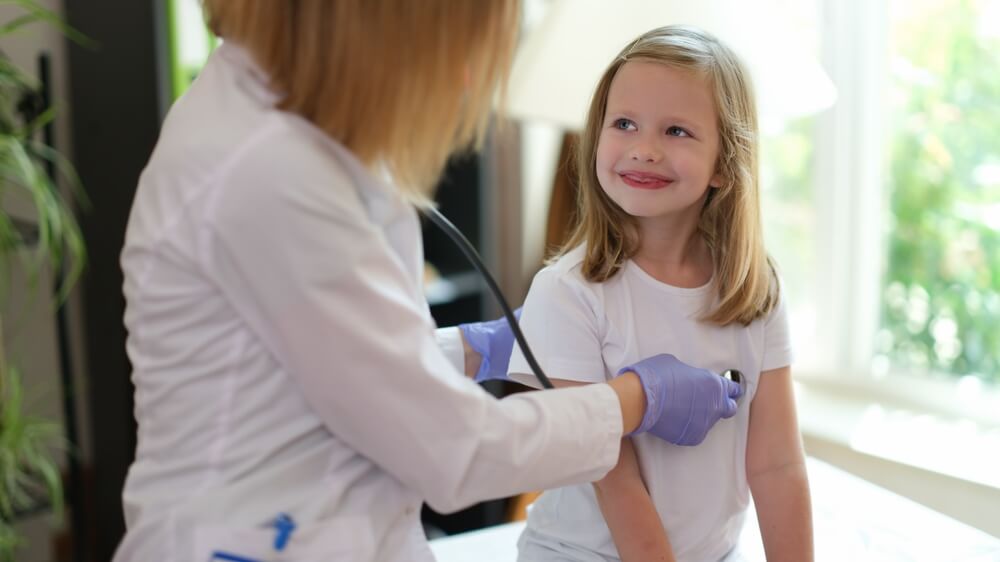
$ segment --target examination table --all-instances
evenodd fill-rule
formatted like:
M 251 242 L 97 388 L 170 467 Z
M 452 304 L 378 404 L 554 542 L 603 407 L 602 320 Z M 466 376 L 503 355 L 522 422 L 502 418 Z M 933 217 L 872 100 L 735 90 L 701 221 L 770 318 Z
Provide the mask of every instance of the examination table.
M 907 561 L 1000 562 L 1000 539 L 877 486 L 824 462 L 809 457 L 807 461 L 813 508 L 816 561 Z M 517 522 L 432 540 L 431 547 L 439 562 L 515 562 L 517 555 L 516 543 L 524 523 Z M 740 560 L 755 562 L 765 559 L 752 504 L 740 540 Z

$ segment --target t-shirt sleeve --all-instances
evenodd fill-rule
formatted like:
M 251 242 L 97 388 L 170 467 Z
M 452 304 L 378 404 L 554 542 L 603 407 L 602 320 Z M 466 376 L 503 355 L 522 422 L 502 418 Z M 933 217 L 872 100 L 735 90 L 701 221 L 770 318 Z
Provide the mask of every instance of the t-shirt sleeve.
M 549 378 L 591 383 L 606 382 L 605 371 L 601 350 L 601 341 L 598 318 L 592 296 L 587 294 L 586 286 L 571 281 L 570 273 L 554 268 L 545 268 L 536 275 L 526 298 L 519 324 L 536 359 Z M 538 388 L 540 384 L 534 375 L 521 350 L 515 345 L 508 370 L 512 380 Z
M 763 358 L 761 368 L 761 372 L 784 367 L 791 365 L 793 358 L 793 354 L 788 315 L 787 302 L 787 294 L 782 286 L 777 306 L 765 318 Z

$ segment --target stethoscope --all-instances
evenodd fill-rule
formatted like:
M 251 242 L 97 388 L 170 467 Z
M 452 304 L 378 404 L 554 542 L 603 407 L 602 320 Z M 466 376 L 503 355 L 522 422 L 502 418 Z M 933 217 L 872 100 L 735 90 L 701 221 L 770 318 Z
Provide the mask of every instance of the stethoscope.
M 456 227 L 433 206 L 421 206 L 420 210 L 424 216 L 438 227 L 450 238 L 479 273 L 498 302 L 517 342 L 525 358 L 542 387 L 552 389 L 553 385 L 535 358 L 521 330 L 510 306 L 501 292 L 497 283 L 470 242 Z M 740 385 L 746 395 L 746 379 L 739 370 L 729 369 L 721 373 L 722 377 Z

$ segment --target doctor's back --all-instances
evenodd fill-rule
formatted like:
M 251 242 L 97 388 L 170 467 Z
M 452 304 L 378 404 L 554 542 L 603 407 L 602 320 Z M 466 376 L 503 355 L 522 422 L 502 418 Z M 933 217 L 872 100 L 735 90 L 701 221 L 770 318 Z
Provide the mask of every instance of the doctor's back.
M 265 219 L 253 224 L 238 224 L 239 207 L 261 204 L 260 189 L 281 189 L 282 180 L 298 186 L 313 180 L 330 193 L 302 195 L 302 204 L 335 203 L 342 214 L 368 213 L 349 176 L 364 172 L 345 150 L 340 150 L 304 120 L 272 108 L 276 99 L 241 48 L 222 44 L 191 89 L 169 113 L 154 154 L 139 183 L 121 258 L 125 279 L 127 344 L 137 390 L 135 408 L 139 429 L 137 453 L 123 492 L 129 532 L 116 557 L 121 560 L 208 560 L 198 547 L 214 548 L 232 538 L 237 542 L 273 539 L 273 532 L 260 524 L 277 515 L 273 505 L 295 506 L 318 524 L 295 531 L 322 537 L 324 552 L 374 553 L 376 536 L 388 530 L 373 530 L 367 512 L 391 511 L 401 518 L 418 516 L 421 499 L 341 441 L 327 429 L 268 346 L 281 340 L 253 323 L 255 291 L 228 285 L 242 279 L 228 252 L 244 252 L 227 246 L 248 244 L 285 225 Z M 268 165 L 272 160 L 284 163 L 282 170 Z M 329 255 L 334 265 L 345 256 Z

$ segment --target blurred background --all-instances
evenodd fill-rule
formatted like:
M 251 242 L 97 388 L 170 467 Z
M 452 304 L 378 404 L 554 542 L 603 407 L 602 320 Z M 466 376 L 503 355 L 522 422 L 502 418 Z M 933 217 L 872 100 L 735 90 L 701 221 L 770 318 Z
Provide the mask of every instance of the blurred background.
M 564 163 L 599 72 L 628 39 L 656 25 L 690 22 L 713 31 L 745 57 L 754 74 L 762 117 L 762 196 L 766 243 L 779 266 L 791 312 L 800 418 L 807 454 L 1000 538 L 1000 33 L 1000 0 L 784 0 L 680 2 L 664 1 L 524 0 L 522 41 L 511 80 L 506 125 L 494 129 L 481 153 L 455 157 L 438 189 L 441 209 L 478 245 L 510 301 L 520 303 L 536 270 L 566 230 L 573 187 Z M 132 195 L 166 112 L 194 78 L 216 43 L 203 25 L 198 0 L 46 0 L 38 2 L 91 40 L 75 37 L 40 16 L 30 25 L 19 24 L 33 3 L 3 2 L 0 9 L 0 62 L 20 68 L 32 80 L 15 90 L 0 79 L 0 99 L 27 123 L 51 106 L 53 119 L 30 131 L 30 138 L 59 151 L 73 164 L 89 201 L 72 204 L 87 252 L 84 274 L 61 307 L 56 294 L 72 267 L 32 260 L 32 247 L 45 242 L 35 198 L 0 187 L 1 206 L 20 235 L 1 248 L 16 258 L 3 262 L 0 360 L 6 356 L 22 375 L 24 417 L 55 422 L 57 475 L 63 485 L 64 509 L 38 486 L 26 498 L 0 495 L 0 544 L 20 536 L 16 561 L 107 561 L 124 530 L 119 493 L 136 444 L 118 259 Z M 425 228 L 427 295 L 439 325 L 496 317 L 500 311 L 450 241 Z M 487 502 L 448 516 L 425 510 L 426 532 L 435 537 L 502 523 L 516 517 L 517 497 Z M 58 168 L 47 170 L 68 199 L 73 177 Z M 512 383 L 490 383 L 497 396 L 522 390 Z M 0 420 L 12 412 L 9 384 L 0 407 Z M 0 135 L 21 129 L 8 123 L 3 109 Z M 39 107 L 25 117 L 25 96 Z M 9 440 L 0 433 L 0 461 Z

